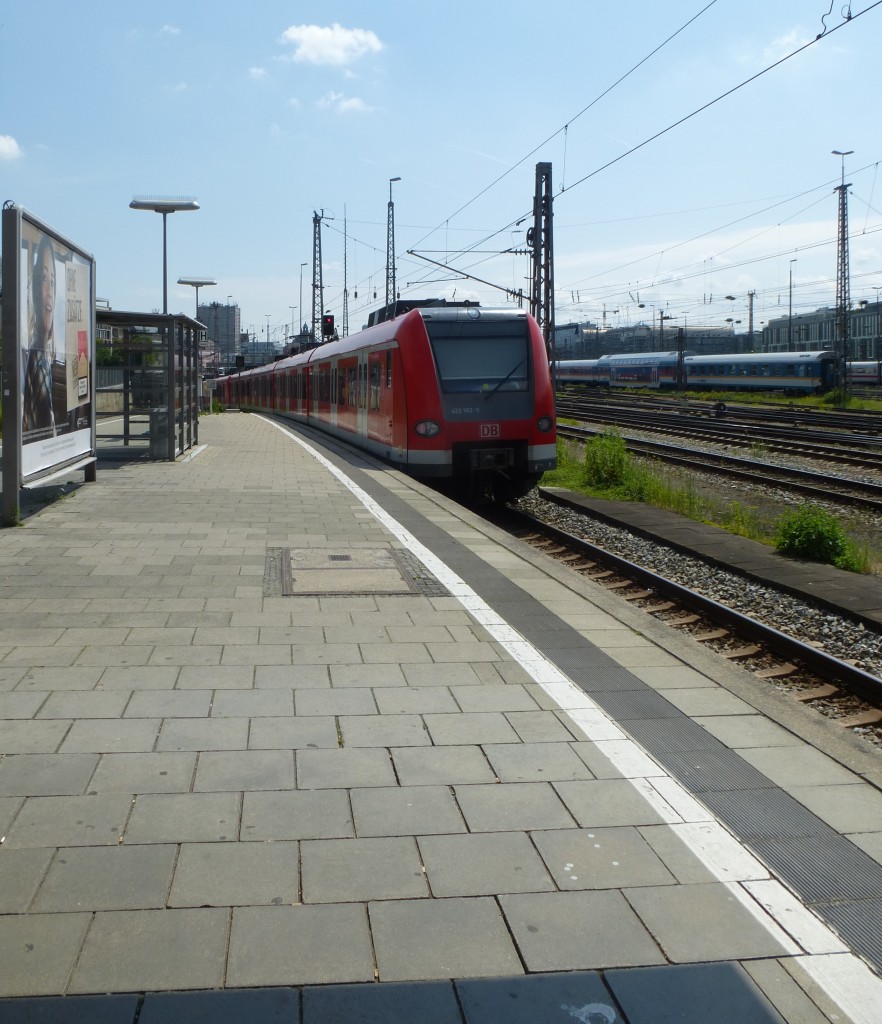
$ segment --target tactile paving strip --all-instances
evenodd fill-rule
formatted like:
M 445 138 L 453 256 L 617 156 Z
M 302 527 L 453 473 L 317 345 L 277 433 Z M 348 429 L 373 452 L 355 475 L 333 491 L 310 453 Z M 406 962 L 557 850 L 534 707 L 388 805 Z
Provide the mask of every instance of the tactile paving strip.
M 687 752 L 669 751 L 664 754 L 665 767 L 689 789 L 700 795 L 708 791 L 774 788 L 774 783 L 735 753 L 725 748 L 717 751 L 705 750 Z
M 834 834 L 829 837 L 810 836 L 793 839 L 756 839 L 751 844 L 761 858 L 770 867 L 799 892 L 804 900 L 811 904 L 827 903 L 833 901 L 854 901 L 858 907 L 864 899 L 877 901 L 882 895 L 882 866 L 846 839 Z M 879 929 L 879 918 L 875 917 L 875 928 Z M 867 904 L 867 909 L 873 909 L 874 904 Z
M 815 907 L 829 921 L 840 935 L 847 936 L 848 944 L 857 952 L 877 964 L 882 963 L 882 929 L 879 924 L 882 919 L 882 899 L 862 901 L 824 904 Z
M 815 836 L 831 838 L 836 835 L 830 827 L 787 793 L 779 789 L 761 789 L 709 792 L 701 794 L 705 804 L 740 836 L 749 841 L 757 839 L 793 839 Z

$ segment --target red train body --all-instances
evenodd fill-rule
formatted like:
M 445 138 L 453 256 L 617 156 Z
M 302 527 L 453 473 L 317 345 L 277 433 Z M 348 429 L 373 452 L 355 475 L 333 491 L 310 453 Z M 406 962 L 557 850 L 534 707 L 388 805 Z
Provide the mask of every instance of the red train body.
M 452 483 L 460 495 L 510 500 L 526 493 L 556 461 L 554 397 L 544 342 L 536 321 L 522 310 L 432 306 L 414 309 L 398 317 L 271 364 L 219 379 L 218 395 L 223 404 L 269 412 L 310 425 L 368 451 L 415 476 Z

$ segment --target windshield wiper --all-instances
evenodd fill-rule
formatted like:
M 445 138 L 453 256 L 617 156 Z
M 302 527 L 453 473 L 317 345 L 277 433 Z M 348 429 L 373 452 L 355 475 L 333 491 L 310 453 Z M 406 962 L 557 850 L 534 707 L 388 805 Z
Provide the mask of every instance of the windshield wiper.
M 527 360 L 527 356 L 526 356 L 517 364 L 490 390 L 484 394 L 484 399 L 486 400 L 498 391 L 501 387 L 518 369 L 525 364 Z

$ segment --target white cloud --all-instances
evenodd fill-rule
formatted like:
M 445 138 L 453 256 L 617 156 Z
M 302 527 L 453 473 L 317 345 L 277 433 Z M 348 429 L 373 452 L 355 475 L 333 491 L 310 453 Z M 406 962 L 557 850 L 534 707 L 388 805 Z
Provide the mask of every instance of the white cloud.
M 297 97 L 292 97 L 287 101 L 287 105 L 293 109 L 300 109 L 301 105 L 301 100 Z
M 342 98 L 337 105 L 337 109 L 339 113 L 358 112 L 370 113 L 371 108 L 366 105 L 363 100 L 357 97 Z
M 778 61 L 805 45 L 812 38 L 804 29 L 795 29 L 771 42 L 762 50 L 762 62 L 765 67 Z
M 178 93 L 182 93 L 186 91 L 188 87 L 187 83 L 183 81 L 179 81 L 176 85 L 172 87 L 172 92 Z
M 282 42 L 296 44 L 293 61 L 322 65 L 344 66 L 367 54 L 377 53 L 384 48 L 383 44 L 373 31 L 360 29 L 347 29 L 335 23 L 329 27 L 314 25 L 290 26 L 282 35 Z
M 12 136 L 6 135 L 0 135 L 0 161 L 10 161 L 18 159 L 24 154 L 17 142 Z
M 171 25 L 167 24 L 162 27 L 161 34 L 165 35 L 178 36 L 181 32 L 181 28 Z
M 322 109 L 331 109 L 340 114 L 353 113 L 368 113 L 372 110 L 362 99 L 355 97 L 347 97 L 342 93 L 331 91 L 316 101 L 316 106 Z
M 265 77 L 267 73 L 265 69 L 260 67 L 251 67 L 248 71 L 249 76 L 256 81 Z

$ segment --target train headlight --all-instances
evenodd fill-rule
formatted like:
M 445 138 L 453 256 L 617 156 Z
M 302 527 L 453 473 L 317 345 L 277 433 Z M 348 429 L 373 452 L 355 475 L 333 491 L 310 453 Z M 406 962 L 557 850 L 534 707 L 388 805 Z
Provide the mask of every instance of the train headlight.
M 441 430 L 441 425 L 435 421 L 427 420 L 417 422 L 414 429 L 417 435 L 424 437 L 433 437 L 439 434 Z
M 552 417 L 541 417 L 537 422 L 537 427 L 540 432 L 550 432 L 554 426 L 554 422 Z

